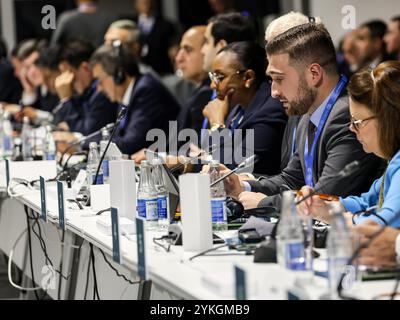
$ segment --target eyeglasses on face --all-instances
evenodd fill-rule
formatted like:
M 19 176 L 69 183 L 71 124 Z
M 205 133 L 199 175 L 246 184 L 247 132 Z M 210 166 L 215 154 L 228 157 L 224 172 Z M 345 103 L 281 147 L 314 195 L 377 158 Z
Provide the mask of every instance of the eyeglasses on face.
M 363 124 L 365 125 L 367 121 L 371 120 L 377 117 L 375 116 L 373 116 L 363 119 L 356 120 L 352 115 L 351 118 L 350 124 L 353 129 L 358 132 L 363 126 Z
M 209 72 L 208 74 L 211 81 L 218 85 L 226 78 L 234 75 L 238 75 L 243 73 L 247 71 L 245 70 L 237 70 L 236 72 L 230 75 L 225 75 L 221 73 L 215 72 Z

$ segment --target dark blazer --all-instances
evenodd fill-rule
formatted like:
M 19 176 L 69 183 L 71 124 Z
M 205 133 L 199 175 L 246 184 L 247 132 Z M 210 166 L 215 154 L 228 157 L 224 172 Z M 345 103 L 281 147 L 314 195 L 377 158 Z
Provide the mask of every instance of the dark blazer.
M 355 134 L 349 130 L 349 121 L 350 117 L 349 110 L 348 97 L 342 97 L 335 104 L 328 118 L 317 145 L 317 153 L 314 161 L 313 174 L 315 188 L 323 186 L 321 193 L 331 194 L 340 196 L 357 195 L 368 189 L 374 179 L 380 175 L 377 169 L 381 164 L 381 160 L 372 154 L 366 154 L 363 150 L 361 145 L 357 140 Z M 305 143 L 310 117 L 307 113 L 301 119 L 298 126 L 296 139 L 298 144 L 297 150 L 285 169 L 278 175 L 257 181 L 249 181 L 253 192 L 261 192 L 270 196 L 260 202 L 259 206 L 266 206 L 270 205 L 280 208 L 280 196 L 275 196 L 284 190 L 296 190 L 305 185 L 305 170 L 304 155 Z M 341 169 L 354 160 L 360 160 L 360 168 L 357 173 L 348 178 L 342 179 L 331 183 Z
M 210 86 L 210 81 L 207 77 L 203 82 L 192 94 L 181 110 L 178 116 L 178 132 L 186 128 L 190 128 L 196 130 L 196 132 L 200 133 L 204 117 L 202 113 L 203 110 L 210 100 L 213 92 Z
M 76 96 L 64 103 L 63 110 L 59 113 L 63 114 L 61 121 L 66 121 L 71 131 L 83 133 L 83 135 L 87 135 L 95 131 L 100 129 L 106 125 L 115 122 L 118 109 L 118 105 L 111 102 L 103 93 L 96 91 L 96 82 L 94 82 L 82 95 Z
M 49 91 L 47 91 L 46 95 L 43 95 L 39 86 L 36 90 L 36 94 L 37 98 L 36 100 L 31 106 L 37 109 L 48 112 L 52 112 L 52 111 L 59 103 L 59 97 L 55 94 L 54 94 Z
M 11 64 L 8 60 L 4 59 L 0 59 L 0 102 L 5 102 L 9 103 L 18 104 L 21 98 L 22 94 L 22 87 L 20 81 L 16 78 L 14 74 L 14 70 Z
M 297 130 L 297 127 L 301 117 L 299 116 L 290 116 L 288 119 L 284 134 L 282 141 L 281 158 L 281 171 L 285 168 L 293 156 L 294 155 L 293 148 L 294 147 L 295 149 L 297 145 L 295 140 L 295 145 L 293 146 L 294 139 L 295 129 Z
M 126 114 L 115 135 L 114 140 L 120 149 L 125 154 L 132 154 L 154 143 L 154 141 L 147 141 L 146 136 L 151 129 L 159 129 L 164 130 L 168 142 L 168 137 L 169 121 L 176 120 L 180 107 L 176 101 L 165 87 L 156 79 L 150 73 L 137 78 L 132 92 L 129 105 L 128 104 Z
M 173 73 L 173 67 L 170 59 L 168 55 L 168 49 L 177 33 L 174 25 L 170 22 L 159 16 L 155 18 L 155 21 L 153 27 L 149 34 L 146 35 L 142 33 L 143 52 L 145 53 L 142 57 L 142 61 L 147 64 L 151 66 L 154 70 L 160 74 Z M 138 24 L 138 18 L 136 17 L 132 19 Z
M 255 154 L 260 158 L 255 165 L 254 172 L 270 175 L 280 173 L 281 153 L 281 147 L 282 139 L 286 124 L 287 117 L 280 102 L 271 96 L 271 85 L 264 81 L 260 86 L 256 94 L 248 107 L 244 111 L 243 118 L 235 130 L 233 137 L 238 136 L 231 142 L 235 144 L 232 150 L 237 156 L 238 152 L 237 147 L 241 148 L 237 143 L 241 142 L 242 156 Z M 229 147 L 225 141 L 220 148 L 220 152 L 221 162 L 226 164 L 229 167 L 234 167 L 239 163 L 233 153 L 230 159 L 226 158 L 224 148 Z M 225 122 L 226 128 L 230 129 L 232 121 L 239 111 L 242 106 L 235 106 L 229 114 Z M 247 145 L 245 137 L 249 134 L 249 130 L 254 130 L 254 146 Z M 241 129 L 242 136 L 239 135 L 240 131 L 235 131 Z

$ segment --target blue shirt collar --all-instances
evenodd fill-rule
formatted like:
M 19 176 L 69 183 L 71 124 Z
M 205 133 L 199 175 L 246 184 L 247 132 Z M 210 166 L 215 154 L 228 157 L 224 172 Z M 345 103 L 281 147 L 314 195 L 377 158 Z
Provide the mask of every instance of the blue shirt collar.
M 335 89 L 335 87 L 330 93 L 328 96 L 316 110 L 312 113 L 310 117 L 310 121 L 317 127 L 318 127 L 319 123 L 324 111 L 325 107 L 328 102 L 329 99 L 333 93 Z

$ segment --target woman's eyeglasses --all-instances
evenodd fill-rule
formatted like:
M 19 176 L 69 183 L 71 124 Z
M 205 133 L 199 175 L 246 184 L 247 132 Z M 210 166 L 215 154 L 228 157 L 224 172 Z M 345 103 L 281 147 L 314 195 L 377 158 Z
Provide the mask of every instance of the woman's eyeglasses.
M 242 73 L 246 72 L 246 70 L 237 70 L 236 72 L 230 75 L 225 75 L 221 73 L 213 72 L 209 72 L 208 74 L 211 81 L 218 85 L 226 78 L 234 75 L 238 75 Z
M 351 121 L 350 124 L 353 129 L 358 132 L 362 127 L 364 122 L 364 124 L 365 126 L 365 122 L 373 119 L 377 117 L 376 116 L 372 116 L 365 119 L 356 120 L 354 117 L 351 117 Z

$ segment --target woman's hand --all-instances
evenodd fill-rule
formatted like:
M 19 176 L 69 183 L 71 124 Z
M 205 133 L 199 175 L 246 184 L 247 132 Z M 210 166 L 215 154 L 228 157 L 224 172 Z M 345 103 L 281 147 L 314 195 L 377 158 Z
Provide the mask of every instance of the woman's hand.
M 297 206 L 297 210 L 299 214 L 319 220 L 324 222 L 329 223 L 330 219 L 329 207 L 325 201 L 321 200 L 318 195 L 315 195 L 302 202 Z M 313 189 L 305 185 L 300 191 L 301 196 L 297 196 L 296 198 L 297 202 L 306 197 L 313 192 Z
M 233 88 L 229 90 L 224 99 L 224 100 L 215 99 L 211 101 L 207 104 L 203 110 L 203 115 L 209 120 L 210 124 L 220 124 L 220 125 L 224 124 L 229 111 L 230 101 L 231 97 L 234 92 Z

